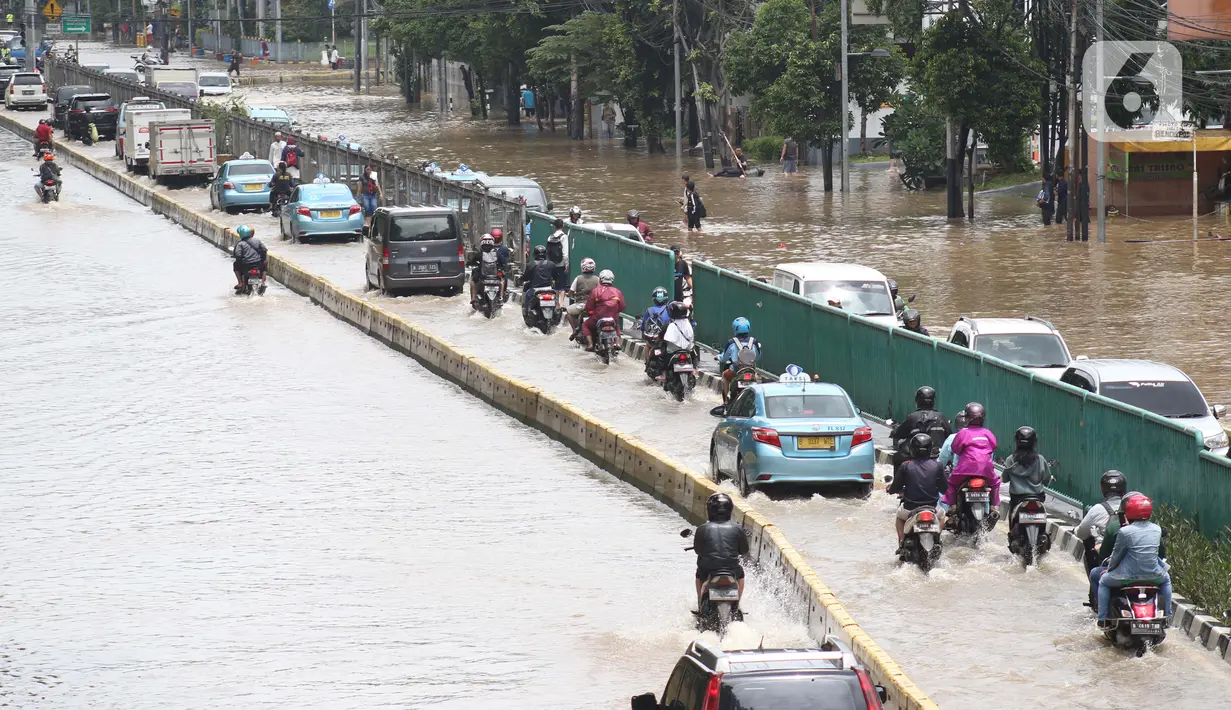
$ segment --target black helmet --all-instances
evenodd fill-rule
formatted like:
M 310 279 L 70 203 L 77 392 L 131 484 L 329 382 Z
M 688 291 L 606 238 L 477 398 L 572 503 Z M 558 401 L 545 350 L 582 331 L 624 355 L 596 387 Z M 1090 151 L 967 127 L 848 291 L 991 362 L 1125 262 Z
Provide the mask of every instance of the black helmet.
M 1105 472 L 1100 479 L 1100 488 L 1105 499 L 1114 496 L 1124 497 L 1127 487 L 1127 481 L 1125 475 L 1118 470 L 1111 469 Z
M 925 433 L 918 433 L 911 438 L 909 444 L 909 452 L 912 458 L 926 457 L 930 457 L 933 445 L 932 437 Z
M 536 260 L 542 260 L 547 258 L 547 250 L 545 245 L 536 245 L 533 250 L 533 258 Z
M 688 308 L 684 303 L 677 301 L 672 301 L 668 306 L 668 313 L 670 318 L 675 319 L 681 319 L 687 317 L 688 313 Z
M 707 501 L 707 515 L 710 522 L 725 522 L 730 520 L 733 509 L 733 501 L 727 494 L 719 492 L 711 495 Z
M 893 297 L 897 297 L 899 288 L 896 280 L 892 279 L 887 280 L 889 288 Z
M 968 426 L 983 426 L 985 419 L 985 409 L 980 403 L 972 402 L 967 404 L 964 410 Z
M 1033 451 L 1037 443 L 1037 433 L 1032 427 L 1026 426 L 1022 426 L 1014 433 L 1014 438 L 1017 451 Z
M 936 391 L 931 386 L 922 386 L 915 392 L 915 401 L 917 408 L 930 410 L 935 408 Z
M 903 322 L 905 327 L 913 330 L 919 328 L 921 320 L 921 315 L 917 309 L 909 308 L 903 312 Z
M 965 410 L 963 409 L 956 414 L 953 420 L 954 430 L 957 431 L 965 428 L 968 424 Z

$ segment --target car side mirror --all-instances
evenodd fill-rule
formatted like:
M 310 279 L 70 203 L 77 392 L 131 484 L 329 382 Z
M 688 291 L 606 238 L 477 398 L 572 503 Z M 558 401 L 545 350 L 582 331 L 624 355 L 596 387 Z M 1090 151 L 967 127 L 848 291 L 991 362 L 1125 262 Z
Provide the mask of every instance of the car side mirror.
M 886 703 L 888 700 L 888 695 L 887 691 L 885 687 L 880 685 L 876 685 L 875 688 L 878 696 L 882 703 Z
M 727 416 L 727 405 L 719 405 L 714 407 L 710 411 L 710 415 L 715 417 L 724 418 Z
M 1211 411 L 1214 417 L 1221 418 L 1225 415 L 1226 411 L 1226 407 L 1220 404 L 1216 404 L 1211 407 Z
M 680 535 L 681 537 L 686 538 L 693 536 L 693 531 L 690 527 L 685 529 L 681 530 Z
M 635 696 L 631 698 L 631 710 L 659 710 L 659 705 L 654 693 L 647 693 L 641 695 Z

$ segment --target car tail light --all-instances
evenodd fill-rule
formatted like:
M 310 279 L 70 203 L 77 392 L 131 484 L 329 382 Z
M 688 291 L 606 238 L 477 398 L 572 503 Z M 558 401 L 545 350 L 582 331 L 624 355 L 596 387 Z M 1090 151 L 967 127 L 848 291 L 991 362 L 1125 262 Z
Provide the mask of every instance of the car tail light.
M 82 109 L 72 109 L 69 113 L 76 114 L 82 114 L 86 113 L 86 111 Z
M 922 522 L 930 522 L 934 520 L 935 516 L 932 512 L 928 511 L 924 511 L 918 514 L 918 520 Z
M 105 112 L 110 113 L 115 113 L 119 110 L 115 107 L 109 107 L 105 109 Z
M 709 680 L 701 710 L 719 710 L 719 700 L 722 674 L 715 674 L 709 678 Z
M 384 247 L 383 253 L 381 261 L 382 269 L 387 269 L 389 264 L 389 251 L 387 247 Z
M 465 264 L 464 244 L 459 243 L 458 248 L 458 264 Z
M 311 212 L 310 209 L 304 206 L 301 206 L 296 209 L 297 214 L 304 216 L 311 216 Z
M 223 184 L 224 189 L 231 190 L 235 189 L 234 188 L 234 183 L 228 181 Z
M 860 478 L 864 480 L 872 480 L 873 478 L 873 474 L 869 473 L 862 473 L 861 475 L 860 473 Z
M 969 488 L 983 488 L 986 484 L 985 480 L 981 478 L 970 478 L 969 481 Z
M 778 433 L 775 429 L 755 427 L 751 430 L 755 441 L 781 448 L 781 441 Z
M 760 474 L 757 478 L 758 481 L 768 481 L 772 479 L 772 474 Z
M 859 680 L 861 690 L 868 710 L 882 710 L 883 707 L 876 687 L 866 670 L 858 668 L 854 670 Z
M 872 440 L 872 429 L 869 427 L 860 427 L 854 431 L 851 444 L 852 448 Z
M 349 209 L 349 214 L 352 215 L 359 213 L 361 211 L 361 207 L 358 205 L 352 205 Z
M 540 300 L 554 300 L 555 295 L 554 292 L 545 292 L 539 294 Z

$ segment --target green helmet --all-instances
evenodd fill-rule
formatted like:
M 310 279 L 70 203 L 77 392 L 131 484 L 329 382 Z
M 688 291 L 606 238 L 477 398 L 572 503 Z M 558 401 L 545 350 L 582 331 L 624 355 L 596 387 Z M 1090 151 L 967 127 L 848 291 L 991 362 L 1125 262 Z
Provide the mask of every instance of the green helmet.
M 654 303 L 658 305 L 663 305 L 668 303 L 670 299 L 669 295 L 665 288 L 660 286 L 655 288 L 652 294 Z
M 247 224 L 237 226 L 236 231 L 240 239 L 248 239 L 254 236 L 254 228 Z

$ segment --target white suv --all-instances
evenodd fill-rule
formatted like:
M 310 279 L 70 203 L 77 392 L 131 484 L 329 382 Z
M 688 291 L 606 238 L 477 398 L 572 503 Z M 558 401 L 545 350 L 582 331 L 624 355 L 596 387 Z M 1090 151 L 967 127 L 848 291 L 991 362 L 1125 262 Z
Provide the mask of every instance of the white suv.
M 1050 322 L 1029 315 L 1024 318 L 977 318 L 962 316 L 951 330 L 948 342 L 1035 371 L 1042 377 L 1057 381 L 1073 359 L 1061 335 Z
M 4 93 L 4 100 L 5 108 L 11 110 L 19 108 L 33 108 L 37 110 L 45 109 L 47 105 L 47 91 L 42 75 L 37 72 L 20 72 L 12 75 L 7 89 Z

